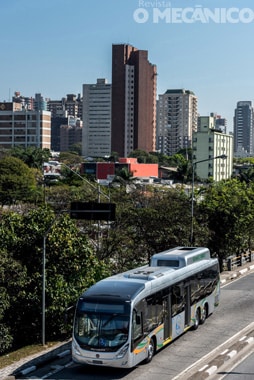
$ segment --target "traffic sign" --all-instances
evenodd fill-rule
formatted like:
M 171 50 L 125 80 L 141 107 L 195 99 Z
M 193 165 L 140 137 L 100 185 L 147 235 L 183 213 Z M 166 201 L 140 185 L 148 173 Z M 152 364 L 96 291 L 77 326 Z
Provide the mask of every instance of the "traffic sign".
M 112 203 L 106 203 L 86 202 L 82 202 L 76 201 L 78 202 L 72 202 L 71 204 L 70 217 L 73 219 L 96 220 L 100 220 L 113 221 L 115 220 L 115 216 L 116 204 Z

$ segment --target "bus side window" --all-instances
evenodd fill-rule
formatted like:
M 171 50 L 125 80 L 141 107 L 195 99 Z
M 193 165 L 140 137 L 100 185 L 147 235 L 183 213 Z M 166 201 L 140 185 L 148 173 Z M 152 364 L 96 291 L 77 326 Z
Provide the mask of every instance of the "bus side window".
M 163 305 L 163 301 L 162 292 L 157 292 L 151 296 L 146 299 L 147 304 L 146 305 L 144 320 L 144 330 L 148 332 L 149 332 L 156 328 L 159 324 L 163 323 L 165 316 L 165 311 Z
M 184 310 L 184 291 L 182 283 L 181 285 L 179 284 L 180 285 L 176 285 L 172 286 L 172 294 L 171 298 L 172 302 L 172 316 L 173 316 L 179 313 Z
M 132 336 L 134 341 L 137 341 L 143 335 L 142 330 L 142 313 L 135 310 L 133 312 L 132 329 Z

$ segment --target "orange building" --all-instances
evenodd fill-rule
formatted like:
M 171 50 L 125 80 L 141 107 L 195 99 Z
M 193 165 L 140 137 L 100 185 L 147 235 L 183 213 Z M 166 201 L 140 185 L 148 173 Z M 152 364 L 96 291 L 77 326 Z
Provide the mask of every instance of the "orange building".
M 150 177 L 158 177 L 159 167 L 158 169 L 158 164 L 152 164 L 138 163 L 136 158 L 120 158 L 118 162 L 86 162 L 81 165 L 81 174 L 95 175 L 96 179 L 102 180 L 106 180 L 109 176 L 111 177 L 115 175 L 117 171 L 122 170 L 120 169 L 126 168 L 133 177 L 145 178 Z
M 119 158 L 119 163 L 129 164 L 128 171 L 133 174 L 131 175 L 134 177 L 158 177 L 158 164 L 154 164 L 138 163 L 137 159 L 135 158 Z

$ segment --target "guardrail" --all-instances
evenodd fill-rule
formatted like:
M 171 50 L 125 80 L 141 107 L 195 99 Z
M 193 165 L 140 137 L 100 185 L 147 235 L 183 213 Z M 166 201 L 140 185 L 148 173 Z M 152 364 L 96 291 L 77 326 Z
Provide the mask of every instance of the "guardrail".
M 231 271 L 238 267 L 242 266 L 247 263 L 250 262 L 254 261 L 254 251 L 246 253 L 244 253 L 238 256 L 233 255 L 226 258 L 223 263 L 224 270 Z

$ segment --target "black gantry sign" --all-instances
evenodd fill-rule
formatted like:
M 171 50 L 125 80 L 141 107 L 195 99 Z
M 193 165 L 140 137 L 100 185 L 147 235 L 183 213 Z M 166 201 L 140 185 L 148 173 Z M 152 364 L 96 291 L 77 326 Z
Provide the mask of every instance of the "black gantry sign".
M 116 205 L 113 203 L 107 203 L 85 202 L 72 202 L 71 204 L 70 217 L 73 219 L 97 220 L 114 221 L 115 219 L 115 215 Z

